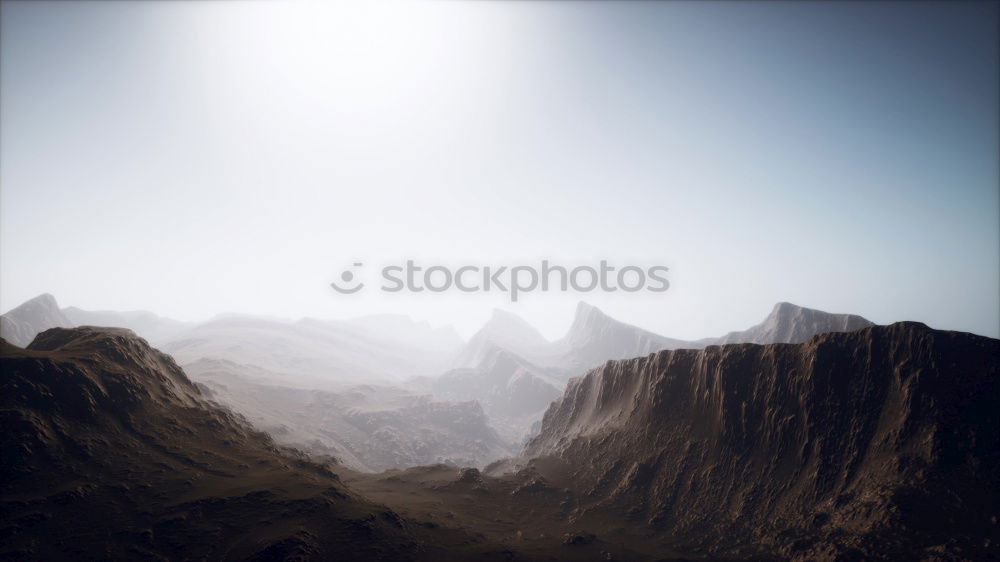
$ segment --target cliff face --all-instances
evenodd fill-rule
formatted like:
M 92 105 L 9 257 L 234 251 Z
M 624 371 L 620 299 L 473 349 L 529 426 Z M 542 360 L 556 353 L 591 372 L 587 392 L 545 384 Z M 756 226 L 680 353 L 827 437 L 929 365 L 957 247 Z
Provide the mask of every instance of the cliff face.
M 645 357 L 608 363 L 570 382 L 565 394 L 546 411 L 540 434 L 526 447 L 525 457 L 560 457 L 571 470 L 570 480 L 593 501 L 592 508 L 620 508 L 659 531 L 698 545 L 750 545 L 773 554 L 808 559 L 860 556 L 983 557 L 999 555 L 1000 457 L 1000 341 L 963 333 L 936 331 L 914 322 L 822 335 L 801 344 L 711 346 L 703 350 L 664 351 Z

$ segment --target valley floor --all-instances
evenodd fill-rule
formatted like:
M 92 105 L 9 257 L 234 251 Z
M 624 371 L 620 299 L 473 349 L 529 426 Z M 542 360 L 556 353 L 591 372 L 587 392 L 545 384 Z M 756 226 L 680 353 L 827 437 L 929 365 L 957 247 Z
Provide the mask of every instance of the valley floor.
M 487 476 L 474 469 L 461 469 L 445 465 L 433 465 L 373 474 L 339 470 L 340 477 L 351 489 L 378 503 L 384 504 L 414 525 L 410 530 L 421 543 L 432 533 L 437 546 L 453 554 L 466 553 L 471 557 L 500 555 L 509 560 L 598 560 L 643 561 L 721 560 L 706 552 L 679 552 L 664 543 L 664 537 L 651 537 L 639 523 L 628 523 L 622 514 L 606 510 L 580 509 L 581 502 L 575 493 L 554 483 L 558 478 L 558 467 L 545 467 L 545 478 L 534 469 L 498 477 Z M 454 538 L 450 544 L 440 544 L 441 537 Z

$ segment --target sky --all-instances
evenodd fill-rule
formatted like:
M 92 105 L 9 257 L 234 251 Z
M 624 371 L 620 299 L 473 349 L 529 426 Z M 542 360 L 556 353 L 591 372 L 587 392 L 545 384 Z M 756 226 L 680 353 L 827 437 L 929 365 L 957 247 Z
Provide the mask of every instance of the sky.
M 755 325 L 779 301 L 864 316 L 880 324 L 913 319 L 935 327 L 1000 337 L 1000 180 L 997 2 L 419 2 L 4 2 L 0 19 L 0 310 L 47 291 L 63 304 L 89 309 L 146 310 L 189 321 L 227 312 L 329 319 L 395 311 L 471 334 L 497 307 L 516 312 L 555 339 L 568 327 L 577 301 L 585 300 L 621 320 L 679 339 L 711 336 Z M 667 292 L 531 292 L 512 303 L 506 293 L 396 293 L 376 291 L 378 268 L 407 261 L 444 266 L 537 264 L 542 258 L 561 265 L 669 266 Z M 366 282 L 366 290 L 346 296 L 328 286 L 348 269 Z

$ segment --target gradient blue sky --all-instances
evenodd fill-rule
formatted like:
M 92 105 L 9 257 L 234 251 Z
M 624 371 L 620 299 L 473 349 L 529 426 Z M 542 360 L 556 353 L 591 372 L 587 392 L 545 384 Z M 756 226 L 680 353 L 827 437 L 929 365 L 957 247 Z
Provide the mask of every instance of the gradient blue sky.
M 587 2 L 278 3 L 260 2 L 2 2 L 0 41 L 0 308 L 5 310 L 41 292 L 52 292 L 63 304 L 98 309 L 147 309 L 183 319 L 202 319 L 227 310 L 283 316 L 342 317 L 395 310 L 471 332 L 497 306 L 520 313 L 553 337 L 565 329 L 576 301 L 583 298 L 617 317 L 677 338 L 715 335 L 754 324 L 778 301 L 863 315 L 879 323 L 915 319 L 936 327 L 1000 336 L 1000 240 L 997 3 Z M 612 262 L 670 266 L 671 290 L 664 294 L 530 295 L 514 306 L 501 295 L 337 295 L 326 284 L 354 260 L 381 265 L 408 258 L 448 264 L 513 264 L 546 258 L 566 264 Z

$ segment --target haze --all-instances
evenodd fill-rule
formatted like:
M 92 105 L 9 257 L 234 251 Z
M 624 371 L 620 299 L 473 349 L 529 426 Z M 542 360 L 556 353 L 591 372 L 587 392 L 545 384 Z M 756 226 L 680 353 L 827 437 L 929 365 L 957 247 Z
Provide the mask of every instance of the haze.
M 916 319 L 935 327 L 1000 336 L 1000 221 L 998 217 L 998 12 L 996 3 L 687 3 L 509 2 L 347 3 L 189 2 L 3 2 L 0 31 L 0 310 L 46 291 L 64 304 L 89 309 L 145 309 L 186 321 L 230 311 L 290 317 L 338 318 L 395 311 L 471 333 L 498 307 L 512 309 L 554 338 L 566 330 L 577 300 L 584 299 L 623 320 L 675 338 L 698 338 L 752 325 L 780 301 L 864 316 L 879 323 Z M 352 263 L 395 264 L 407 259 L 444 264 L 515 264 L 547 259 L 569 265 L 615 264 L 670 267 L 671 290 L 654 294 L 527 294 L 515 306 L 502 294 L 388 295 L 375 291 L 341 296 L 327 285 Z

